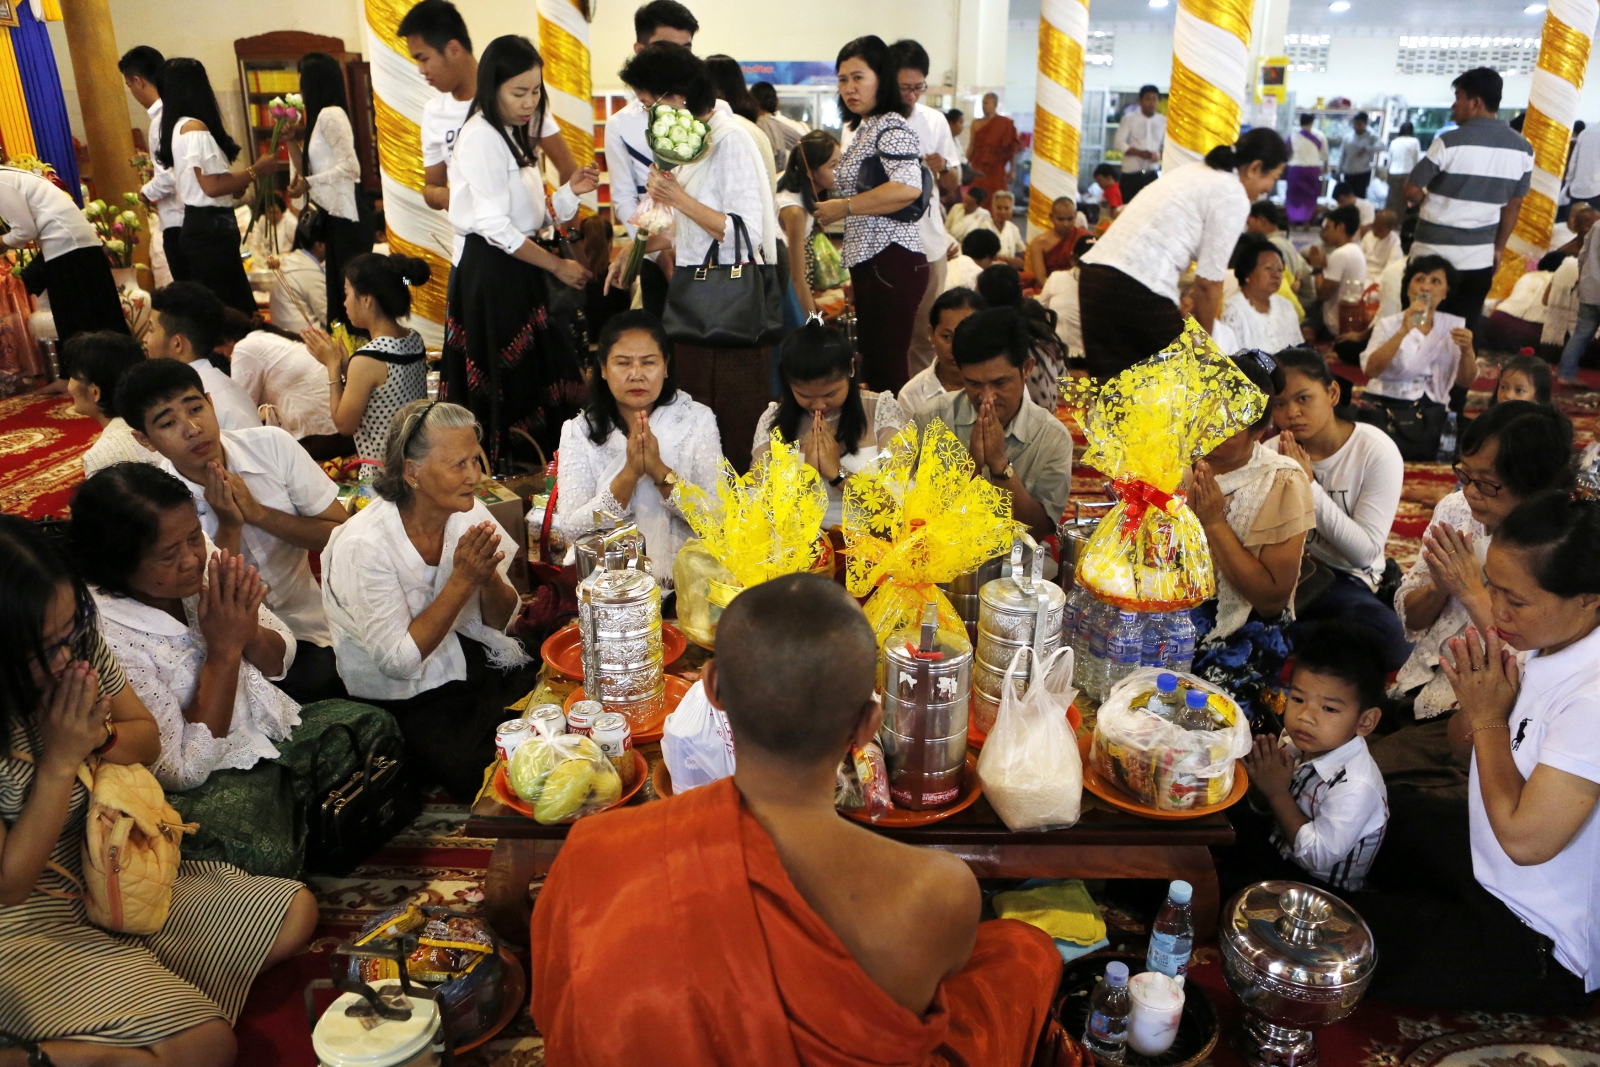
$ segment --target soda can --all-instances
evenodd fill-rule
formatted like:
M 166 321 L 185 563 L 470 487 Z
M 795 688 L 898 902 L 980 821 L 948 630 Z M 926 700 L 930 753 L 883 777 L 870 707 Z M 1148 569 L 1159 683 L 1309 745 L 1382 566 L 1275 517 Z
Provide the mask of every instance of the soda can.
M 496 747 L 499 758 L 508 764 L 518 748 L 532 736 L 532 729 L 527 721 L 519 718 L 504 722 L 497 727 L 496 736 Z
M 531 708 L 525 713 L 524 718 L 535 733 L 547 738 L 567 733 L 567 723 L 566 714 L 559 704 L 540 704 Z
M 595 720 L 605 714 L 603 706 L 599 701 L 583 700 L 574 703 L 566 713 L 567 732 L 584 736 L 590 736 Z
M 616 713 L 607 713 L 596 718 L 592 724 L 591 737 L 614 764 L 621 767 L 625 758 L 632 749 L 631 729 L 627 719 L 623 715 Z

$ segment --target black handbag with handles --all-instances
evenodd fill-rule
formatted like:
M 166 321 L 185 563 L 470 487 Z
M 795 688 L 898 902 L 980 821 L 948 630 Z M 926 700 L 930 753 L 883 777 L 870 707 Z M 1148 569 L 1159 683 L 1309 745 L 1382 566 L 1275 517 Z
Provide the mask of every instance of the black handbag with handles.
M 564 315 L 569 316 L 585 310 L 587 306 L 587 293 L 585 287 L 572 288 L 552 272 L 545 271 L 547 291 L 546 300 L 546 314 L 553 316 Z M 554 223 L 554 238 L 534 237 L 535 243 L 558 258 L 571 261 L 579 261 L 570 239 L 556 218 L 552 202 L 547 193 L 547 218 Z
M 350 872 L 413 821 L 423 808 L 421 796 L 411 783 L 402 738 L 393 734 L 376 738 L 363 754 L 355 731 L 346 723 L 336 723 L 322 734 L 312 761 L 312 779 L 314 786 L 322 780 L 321 768 L 330 737 L 342 733 L 360 764 L 346 779 L 323 792 L 320 786 L 314 789 L 308 815 L 307 870 L 340 877 Z
M 754 348 L 772 345 L 783 337 L 782 284 L 776 266 L 756 262 L 756 253 L 743 220 L 738 215 L 728 215 L 729 225 L 733 226 L 735 263 L 720 265 L 717 242 L 712 243 L 702 264 L 697 267 L 678 266 L 674 271 L 669 285 L 662 325 L 666 335 L 675 342 L 714 348 Z
M 900 222 L 917 222 L 928 211 L 934 195 L 935 181 L 931 170 L 917 154 L 900 154 L 883 152 L 881 142 L 884 131 L 881 127 L 874 142 L 874 151 L 860 164 L 856 184 L 856 193 L 866 192 L 890 181 L 884 159 L 906 162 L 914 161 L 918 163 L 921 173 L 921 191 L 917 199 L 905 207 L 885 214 L 881 217 Z

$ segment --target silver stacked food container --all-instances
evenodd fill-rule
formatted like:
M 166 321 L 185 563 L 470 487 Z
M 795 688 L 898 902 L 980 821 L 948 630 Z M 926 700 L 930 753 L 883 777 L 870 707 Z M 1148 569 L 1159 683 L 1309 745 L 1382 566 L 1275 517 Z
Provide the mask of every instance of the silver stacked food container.
M 885 645 L 882 698 L 884 711 L 883 724 L 878 734 L 888 769 L 891 797 L 897 806 L 917 811 L 950 805 L 961 796 L 967 744 L 972 655 L 969 649 L 955 647 L 939 635 L 935 606 L 927 605 L 919 628 L 894 634 Z
M 598 567 L 580 582 L 577 592 L 585 695 L 602 703 L 607 711 L 621 713 L 637 726 L 658 721 L 665 696 L 665 681 L 660 589 L 643 554 L 643 539 L 630 524 L 617 529 L 602 543 Z
M 1060 646 L 1066 596 L 1060 587 L 1042 579 L 1043 556 L 1034 540 L 1024 532 L 1016 538 L 1010 558 L 1010 576 L 993 579 L 980 589 L 975 662 L 973 668 L 973 723 L 985 736 L 993 727 L 1003 691 L 1006 672 L 1017 650 L 1028 646 L 1033 651 L 1012 679 L 1017 697 L 1025 694 L 1034 664 L 1054 653 Z M 1025 571 L 1023 564 L 1024 547 L 1031 555 L 1030 566 Z
M 996 579 L 1010 575 L 1011 557 L 1005 553 L 985 562 L 973 571 L 958 576 L 950 582 L 942 583 L 940 587 L 964 622 L 969 640 L 976 643 L 980 603 L 980 594 L 984 585 Z

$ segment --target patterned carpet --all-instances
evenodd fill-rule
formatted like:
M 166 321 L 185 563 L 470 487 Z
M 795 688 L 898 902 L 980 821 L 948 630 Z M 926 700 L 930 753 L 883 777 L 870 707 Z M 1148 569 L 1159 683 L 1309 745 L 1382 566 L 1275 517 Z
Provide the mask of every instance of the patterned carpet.
M 95 421 L 74 413 L 71 400 L 63 395 L 26 394 L 0 400 L 0 512 L 36 519 L 65 512 L 73 490 L 82 479 L 81 455 L 100 433 Z

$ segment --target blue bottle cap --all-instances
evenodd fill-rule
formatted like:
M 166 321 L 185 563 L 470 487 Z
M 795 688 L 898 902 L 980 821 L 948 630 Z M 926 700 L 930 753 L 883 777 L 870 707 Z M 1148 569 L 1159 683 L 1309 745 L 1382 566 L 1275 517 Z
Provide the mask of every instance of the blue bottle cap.
M 1169 887 L 1169 899 L 1178 904 L 1186 904 L 1191 901 L 1193 890 L 1191 884 L 1183 880 L 1173 880 Z
M 1208 700 L 1208 694 L 1202 690 L 1192 688 L 1187 691 L 1185 698 L 1186 706 L 1192 709 L 1202 709 L 1206 707 Z
M 1116 987 L 1126 986 L 1129 975 L 1127 964 L 1118 960 L 1108 963 L 1105 972 L 1106 979 L 1111 986 Z
M 1162 693 L 1172 693 L 1176 691 L 1178 686 L 1178 680 L 1175 674 L 1169 673 L 1162 673 L 1158 676 L 1157 683 L 1158 691 Z

